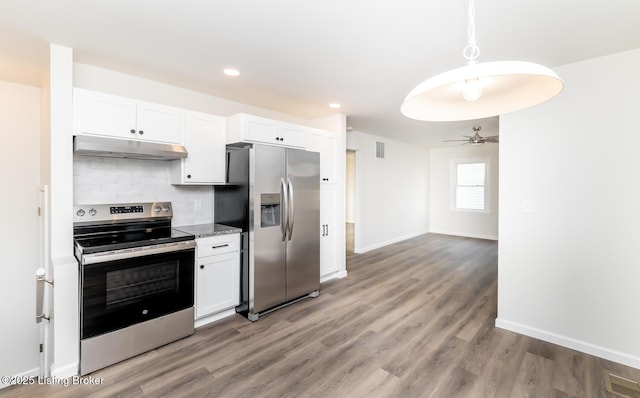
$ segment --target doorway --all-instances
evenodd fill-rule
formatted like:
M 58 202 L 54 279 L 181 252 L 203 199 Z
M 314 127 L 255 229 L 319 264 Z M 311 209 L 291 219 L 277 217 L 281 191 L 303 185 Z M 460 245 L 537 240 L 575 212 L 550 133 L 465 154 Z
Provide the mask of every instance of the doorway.
M 346 194 L 345 202 L 346 206 L 345 213 L 346 218 L 345 235 L 346 240 L 345 245 L 346 251 L 346 255 L 349 256 L 354 254 L 356 207 L 356 185 L 355 181 L 356 159 L 356 151 L 352 150 L 346 150 L 345 196 Z

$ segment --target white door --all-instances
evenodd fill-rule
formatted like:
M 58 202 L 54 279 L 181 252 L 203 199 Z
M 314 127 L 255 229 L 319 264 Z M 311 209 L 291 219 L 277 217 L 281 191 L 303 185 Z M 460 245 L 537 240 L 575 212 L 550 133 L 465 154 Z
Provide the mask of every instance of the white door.
M 53 307 L 53 290 L 51 285 L 44 283 L 44 295 L 42 305 L 42 313 L 50 320 L 42 319 L 40 323 L 40 340 L 41 348 L 40 375 L 44 377 L 49 377 L 53 363 L 53 322 L 51 319 L 51 315 Z M 39 266 L 45 269 L 45 279 L 52 280 L 53 270 L 49 255 L 49 236 L 50 232 L 49 219 L 49 189 L 47 185 L 39 187 L 39 233 L 40 237 L 39 254 Z

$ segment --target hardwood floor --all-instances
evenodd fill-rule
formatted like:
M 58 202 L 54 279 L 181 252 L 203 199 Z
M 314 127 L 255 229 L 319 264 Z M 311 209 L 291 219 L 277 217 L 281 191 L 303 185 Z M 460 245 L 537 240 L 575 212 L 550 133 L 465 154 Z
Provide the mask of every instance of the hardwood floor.
M 94 373 L 92 378 L 104 378 L 102 385 L 14 386 L 0 391 L 0 396 L 21 397 L 163 397 L 443 397 L 615 397 L 605 391 L 603 368 L 634 378 L 640 377 L 640 371 L 574 351 L 496 328 L 497 242 L 429 234 L 363 254 L 349 254 L 348 259 L 348 277 L 323 284 L 320 296 L 271 313 L 252 323 L 237 315 L 200 329 L 192 336 Z

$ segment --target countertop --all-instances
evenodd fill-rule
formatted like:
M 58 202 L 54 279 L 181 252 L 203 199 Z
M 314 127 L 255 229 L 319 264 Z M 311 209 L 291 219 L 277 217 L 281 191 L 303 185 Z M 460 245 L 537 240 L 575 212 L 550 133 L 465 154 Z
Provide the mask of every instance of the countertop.
M 193 225 L 177 226 L 173 228 L 187 233 L 195 235 L 196 238 L 202 238 L 223 235 L 228 234 L 241 233 L 242 229 L 221 224 L 210 223 L 206 224 L 195 224 Z

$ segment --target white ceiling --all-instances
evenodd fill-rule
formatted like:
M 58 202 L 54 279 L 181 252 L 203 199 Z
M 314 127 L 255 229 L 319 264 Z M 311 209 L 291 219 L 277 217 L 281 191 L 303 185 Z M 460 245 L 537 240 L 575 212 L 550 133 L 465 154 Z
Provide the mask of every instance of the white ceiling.
M 109 68 L 247 103 L 308 118 L 314 118 L 334 113 L 327 105 L 331 102 L 341 102 L 350 127 L 355 130 L 389 137 L 426 146 L 439 145 L 441 140 L 457 138 L 461 134 L 471 135 L 471 127 L 478 122 L 421 122 L 407 119 L 400 114 L 399 108 L 406 95 L 414 86 L 433 75 L 464 64 L 462 49 L 466 44 L 467 0 L 444 1 L 422 0 L 120 0 L 97 1 L 76 0 L 1 0 L 0 5 L 0 79 L 39 86 L 47 66 L 48 42 L 73 47 L 76 61 Z M 516 60 L 537 62 L 551 67 L 640 47 L 640 0 L 476 0 L 476 34 L 481 53 L 478 61 Z M 497 118 L 480 121 L 485 135 L 497 135 Z M 237 79 L 222 75 L 222 69 L 229 66 L 239 68 L 243 74 Z

